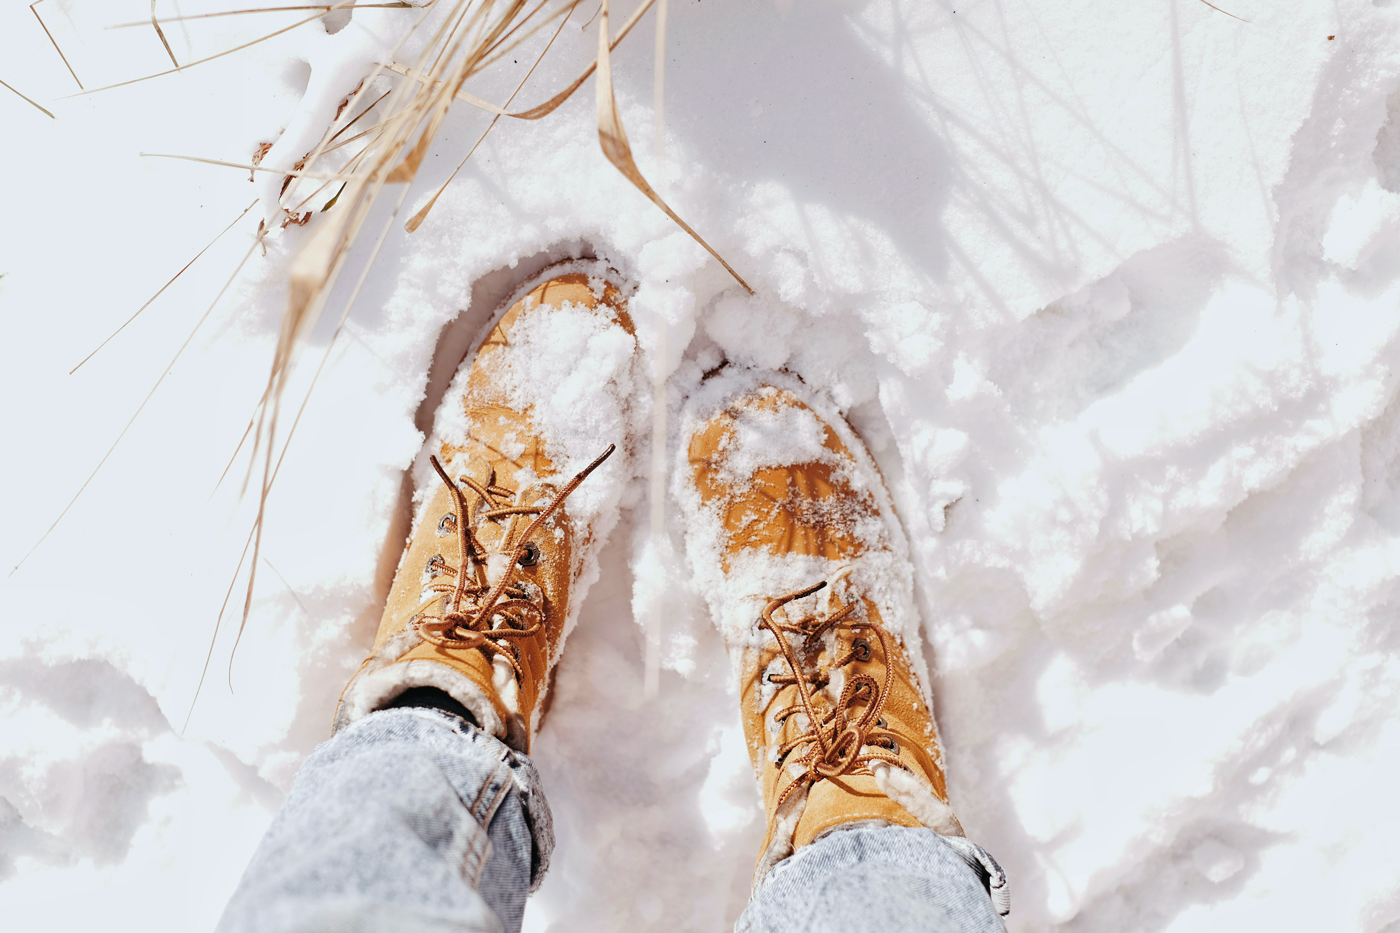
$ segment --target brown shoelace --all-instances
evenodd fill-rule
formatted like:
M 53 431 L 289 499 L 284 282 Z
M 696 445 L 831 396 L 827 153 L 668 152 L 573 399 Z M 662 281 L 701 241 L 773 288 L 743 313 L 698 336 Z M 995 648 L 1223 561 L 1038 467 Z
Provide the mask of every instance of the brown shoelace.
M 878 625 L 849 621 L 858 604 L 853 601 L 824 617 L 808 616 L 795 623 L 775 621 L 772 612 L 788 603 L 814 593 L 828 585 L 824 582 L 771 600 L 761 614 L 760 625 L 772 632 L 789 672 L 764 675 L 767 683 L 797 686 L 799 703 L 775 711 L 774 720 L 779 723 L 800 712 L 807 717 L 808 730 L 778 747 L 775 764 L 782 768 L 793 751 L 805 747 L 805 753 L 791 761 L 805 769 L 781 791 L 773 815 L 794 792 L 824 779 L 857 773 L 870 773 L 869 764 L 880 760 L 902 767 L 895 734 L 887 730 L 881 715 L 894 675 L 889 635 Z M 871 644 L 863 638 L 853 638 L 851 648 L 833 663 L 809 671 L 787 638 L 790 633 L 804 636 L 804 649 L 831 628 L 867 628 L 877 635 L 886 670 L 883 684 L 867 673 L 852 672 L 846 679 L 836 704 L 824 712 L 817 707 L 820 697 L 813 694 L 830 682 L 830 671 L 842 669 L 852 662 L 871 661 Z
M 493 470 L 484 485 L 466 474 L 453 482 L 434 455 L 429 460 L 442 481 L 452 492 L 457 510 L 443 517 L 438 527 L 444 528 L 449 518 L 457 533 L 462 561 L 456 568 L 439 557 L 428 563 L 434 579 L 427 584 L 434 595 L 427 605 L 442 602 L 442 613 L 435 615 L 420 610 L 412 620 L 424 640 L 439 646 L 467 649 L 476 648 L 504 657 L 512 666 L 518 679 L 523 677 L 515 642 L 538 635 L 544 625 L 543 611 L 520 576 L 522 559 L 533 546 L 532 536 L 582 482 L 616 450 L 612 445 L 545 503 L 519 506 L 516 492 L 496 484 Z M 486 584 L 484 574 L 488 553 L 472 529 L 484 520 L 497 521 L 514 515 L 536 515 L 532 523 L 518 535 L 505 572 L 493 587 Z M 475 511 L 468 504 L 464 486 L 481 499 Z M 452 581 L 436 582 L 438 576 L 456 578 Z

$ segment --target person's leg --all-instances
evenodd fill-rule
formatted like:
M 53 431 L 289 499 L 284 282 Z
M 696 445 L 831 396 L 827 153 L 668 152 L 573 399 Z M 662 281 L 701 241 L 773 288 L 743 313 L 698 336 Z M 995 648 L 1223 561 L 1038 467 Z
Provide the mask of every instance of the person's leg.
M 345 689 L 336 708 L 332 739 L 310 756 L 222 920 L 226 931 L 355 930 L 519 930 L 525 894 L 539 878 L 550 849 L 548 817 L 528 756 L 554 668 L 612 525 L 629 471 L 635 342 L 623 294 L 605 266 L 578 263 L 552 268 L 497 319 L 455 378 L 413 475 L 418 486 L 415 524 L 391 586 L 372 651 Z
M 737 933 L 950 933 L 1003 933 L 1004 927 L 993 900 L 1005 889 L 1005 876 L 985 852 L 961 839 L 945 837 L 925 828 L 858 826 L 834 830 L 781 862 L 763 880 L 736 926 Z
M 287 933 L 306 930 L 519 931 L 526 896 L 545 868 L 552 844 L 549 814 L 531 761 L 458 717 L 435 709 L 403 707 L 375 712 L 347 726 L 316 750 L 301 769 L 291 792 L 251 861 L 219 925 L 220 933 Z

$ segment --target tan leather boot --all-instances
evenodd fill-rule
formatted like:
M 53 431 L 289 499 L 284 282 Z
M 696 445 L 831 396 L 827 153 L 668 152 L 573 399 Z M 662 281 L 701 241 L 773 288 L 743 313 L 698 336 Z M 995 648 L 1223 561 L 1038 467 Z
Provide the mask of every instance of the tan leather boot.
M 682 466 L 676 489 L 688 521 L 687 551 L 739 671 L 742 715 L 753 765 L 761 784 L 769 824 L 755 875 L 755 884 L 773 865 L 835 826 L 865 821 L 931 828 L 946 835 L 963 835 L 948 802 L 941 753 L 928 699 L 912 593 L 912 569 L 877 467 L 842 418 L 821 408 L 799 382 L 768 373 L 727 372 L 701 386 L 683 415 Z
M 465 706 L 483 729 L 528 753 L 551 673 L 586 588 L 597 575 L 596 554 L 616 518 L 628 451 L 601 467 L 617 443 L 629 448 L 628 412 L 636 339 L 618 287 L 587 268 L 554 276 L 530 290 L 499 317 L 454 380 L 419 465 L 416 525 L 399 565 L 371 653 L 341 695 L 334 729 L 384 706 L 412 686 L 440 688 Z

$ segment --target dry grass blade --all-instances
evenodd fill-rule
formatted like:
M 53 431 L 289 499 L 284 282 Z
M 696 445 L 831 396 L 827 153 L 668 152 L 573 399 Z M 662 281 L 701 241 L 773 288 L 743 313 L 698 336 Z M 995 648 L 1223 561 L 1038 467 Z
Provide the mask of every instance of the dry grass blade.
M 41 0 L 36 0 L 29 7 L 40 23 L 41 27 L 58 53 L 78 85 L 82 90 L 83 86 L 69 62 L 51 33 L 42 19 L 36 8 L 38 4 Z
M 306 18 L 254 40 L 247 42 L 228 50 L 164 71 L 120 82 L 82 92 L 86 94 L 91 94 L 131 85 L 171 74 L 230 55 L 322 18 L 325 12 Z M 352 4 L 349 0 L 333 5 L 327 12 L 344 8 Z
M 260 400 L 249 422 L 234 451 L 210 494 L 211 501 L 227 476 L 253 429 L 256 421 L 257 409 L 263 402 Z
M 449 111 L 453 96 L 461 90 L 461 86 L 475 70 L 474 66 L 482 56 L 483 49 L 492 45 L 509 24 L 511 20 L 524 6 L 523 0 L 514 0 L 508 10 L 487 33 L 484 41 L 465 57 L 462 64 L 453 69 L 454 73 L 450 82 L 452 94 L 441 94 L 434 100 L 425 126 L 418 138 L 401 163 L 392 170 L 385 180 L 389 183 L 408 182 L 415 177 L 437 132 Z
M 582 0 L 570 0 L 553 12 L 527 29 L 526 24 L 530 22 L 550 0 L 540 0 L 538 7 L 522 18 L 520 22 L 502 34 L 493 46 L 485 50 L 480 64 L 483 69 L 513 52 L 560 15 L 569 18 Z
M 599 29 L 598 76 L 596 83 L 599 139 L 604 153 L 612 164 L 644 194 L 704 248 L 752 295 L 753 290 L 736 271 L 653 190 L 636 166 L 617 108 L 612 82 L 608 34 L 609 0 L 603 0 Z
M 7 576 L 12 576 L 19 568 L 47 538 L 71 509 L 105 464 L 173 368 L 175 364 L 213 311 L 257 247 L 261 240 L 260 235 L 254 241 L 245 255 L 170 361 L 161 371 L 160 375 L 146 396 L 83 484 L 45 532 L 13 568 Z
M 298 215 L 309 202 L 318 196 L 334 183 L 336 179 L 331 179 L 324 182 L 293 207 L 287 209 L 292 216 Z M 363 162 L 369 148 L 368 143 L 350 157 L 341 171 L 347 178 L 355 172 Z M 327 148 L 326 152 L 335 151 L 364 137 L 382 131 L 382 125 L 376 125 L 342 142 Z M 336 194 L 320 209 L 324 212 L 336 203 L 349 181 L 343 181 Z
M 659 546 L 664 534 L 667 451 L 666 447 L 668 414 L 666 378 L 658 362 L 653 374 L 653 382 L 650 480 L 648 500 L 651 538 L 654 546 Z M 657 9 L 654 54 L 653 104 L 655 119 L 654 153 L 659 166 L 664 158 L 664 97 L 665 41 L 669 0 L 660 0 Z M 659 692 L 660 650 L 663 638 L 662 625 L 665 618 L 657 612 L 645 619 L 645 640 L 643 697 L 652 700 Z M 657 329 L 655 359 L 659 361 L 667 357 L 668 330 L 663 322 Z
M 148 307 L 209 249 L 257 204 L 256 198 L 233 221 L 202 249 L 130 317 L 92 351 L 70 370 L 69 376 L 73 374 L 131 323 Z
M 330 136 L 329 142 L 333 142 L 342 134 L 354 126 L 357 122 L 371 111 L 391 93 L 387 91 L 378 98 L 334 134 Z
M 341 141 L 327 146 L 325 150 L 326 153 L 333 152 L 382 130 L 385 126 L 387 121 L 381 121 L 356 134 Z
M 206 658 L 202 667 L 201 674 L 197 684 L 195 692 L 182 727 L 179 733 L 183 736 L 191 719 L 204 683 L 206 679 L 209 666 L 211 662 L 223 618 L 233 591 L 241 574 L 242 567 L 247 559 L 249 549 L 254 544 L 255 534 L 259 529 L 259 524 L 256 523 L 250 530 L 238 563 L 229 584 L 217 615 L 209 647 L 206 653 Z M 219 480 L 219 484 L 216 484 L 216 489 L 220 485 L 227 474 L 247 438 L 253 429 L 256 416 L 250 420 L 249 424 L 234 453 Z M 277 469 L 280 469 L 281 463 L 286 454 L 286 445 L 284 445 L 281 455 L 278 460 L 277 467 L 273 473 L 273 479 L 275 480 Z M 325 357 L 323 358 L 322 365 L 324 367 L 325 359 L 329 357 L 330 346 L 328 346 Z M 306 402 L 309 398 L 309 390 L 307 396 L 303 401 L 302 411 L 304 411 Z M 264 404 L 266 397 L 258 402 L 258 408 Z M 246 605 L 245 607 L 245 616 L 242 623 L 246 626 Z M 242 631 L 241 625 L 238 638 L 241 639 Z M 230 678 L 231 674 L 232 657 L 230 659 Z M 300 417 L 301 413 L 299 410 L 297 421 Z M 332 340 L 330 345 L 334 345 L 334 340 Z M 287 443 L 290 444 L 290 436 Z M 319 368 L 317 374 L 319 376 Z
M 598 6 L 596 7 L 592 16 L 583 24 L 582 28 L 587 29 L 596 19 L 602 9 L 602 2 L 599 0 Z
M 310 202 L 318 197 L 328 188 L 336 182 L 333 178 L 318 186 L 313 192 L 306 196 L 294 206 L 288 209 L 289 213 L 294 216 L 300 215 Z M 355 165 L 360 161 L 363 151 L 352 158 L 346 167 L 348 171 L 352 171 Z M 323 212 L 333 206 L 339 196 L 339 190 L 336 196 L 332 197 L 321 209 Z M 341 191 L 348 182 L 342 181 Z
M 576 80 L 547 101 L 528 110 L 516 112 L 510 112 L 465 92 L 458 91 L 456 99 L 495 114 L 523 120 L 536 120 L 547 116 L 568 100 L 599 67 L 596 58 Z M 609 46 L 609 50 L 615 49 L 640 19 L 654 4 L 655 0 L 646 0 L 629 18 Z M 392 63 L 385 67 L 396 73 L 421 81 L 426 80 L 424 76 L 398 63 Z
M 386 68 L 395 73 L 428 86 L 429 90 L 436 92 L 443 88 L 444 82 L 434 80 L 429 76 L 397 63 L 390 63 Z M 455 99 L 499 116 L 513 116 L 506 110 L 490 103 L 465 91 L 459 91 Z
M 402 9 L 412 8 L 412 4 L 405 2 L 388 2 L 384 3 L 350 3 L 338 7 L 326 4 L 287 6 L 255 8 L 176 16 L 136 22 L 113 24 L 109 29 L 144 27 L 153 23 L 171 23 L 258 13 L 319 10 L 325 12 L 329 12 L 335 9 Z
M 496 125 L 504 112 L 498 112 L 453 172 L 423 208 L 418 211 L 405 225 L 405 230 L 410 233 L 415 232 L 421 225 L 439 198 Z M 568 10 L 550 40 L 507 100 L 507 107 L 513 101 L 550 49 L 579 3 L 575 2 L 569 5 Z
M 306 616 L 314 621 L 314 617 L 305 604 L 300 596 L 276 567 L 271 562 L 266 556 L 262 556 L 262 561 L 279 579 L 302 611 Z
M 39 104 L 22 93 L 6 82 L 0 79 L 0 84 L 48 116 L 52 119 L 56 119 L 55 115 Z
M 170 58 L 172 65 L 178 68 L 179 64 L 156 17 L 156 4 L 157 0 L 151 0 L 151 17 L 150 22 Z
M 354 174 L 339 197 L 346 199 L 345 208 L 327 216 L 327 221 L 317 228 L 293 261 L 289 279 L 288 307 L 283 317 L 265 395 L 269 402 L 264 408 L 255 436 L 255 450 L 266 441 L 258 515 L 255 522 L 254 555 L 244 609 L 244 625 L 251 605 L 267 497 L 274 472 L 271 459 L 273 439 L 277 436 L 277 417 L 297 338 L 315 321 L 349 250 L 377 195 L 393 172 L 390 168 L 399 158 L 415 131 L 427 119 L 420 138 L 431 135 L 440 121 L 432 118 L 446 106 L 433 95 L 409 95 L 403 85 L 392 95 L 390 108 L 396 113 L 381 133 L 370 142 L 364 168 Z M 312 165 L 326 147 L 324 141 L 306 161 Z M 457 10 L 465 14 L 467 2 L 459 0 Z M 352 108 L 374 76 L 364 82 Z M 465 39 L 465 33 L 450 44 L 455 48 Z M 481 6 L 476 18 L 479 23 L 485 5 Z M 426 57 L 436 41 L 423 51 Z M 396 110 L 394 102 L 405 104 Z M 444 38 L 441 29 L 436 40 Z M 290 189 L 283 198 L 292 197 Z
M 247 556 L 248 550 L 252 543 L 253 533 L 251 529 L 249 535 L 217 616 L 213 634 L 208 652 L 197 684 L 195 693 L 180 732 L 182 737 L 192 717 L 200 693 L 207 676 L 208 668 L 211 661 L 223 617 Z
M 668 0 L 659 0 L 656 21 L 656 33 L 654 55 L 654 74 L 653 97 L 654 119 L 654 154 L 658 164 L 662 164 L 664 152 L 665 50 L 665 42 L 668 13 Z
M 536 120 L 548 115 L 569 99 L 597 68 L 597 59 L 571 84 L 545 103 L 526 111 L 513 113 L 502 107 L 498 107 L 464 91 L 457 92 L 455 99 L 495 114 L 493 120 L 449 178 L 424 207 L 404 225 L 409 233 L 416 231 L 439 198 L 489 133 L 501 115 L 517 119 Z M 580 0 L 576 0 L 568 6 L 565 18 L 541 54 L 506 103 L 508 107 L 548 51 Z M 610 49 L 615 48 L 656 0 L 648 0 L 636 10 L 610 45 Z M 386 66 L 393 72 L 427 84 L 431 78 L 397 63 Z M 437 82 L 434 89 L 441 85 Z
M 307 203 L 337 181 L 344 183 L 349 179 L 365 152 L 361 151 L 351 158 L 339 173 L 317 173 L 296 169 L 286 170 L 272 168 L 258 164 L 245 164 L 185 155 L 141 152 L 141 156 L 173 159 L 236 168 L 253 172 L 262 172 L 298 178 L 308 178 L 323 180 L 323 184 L 288 212 L 294 215 L 300 213 Z M 331 138 L 333 140 L 372 110 L 391 92 L 385 92 Z M 381 128 L 384 124 L 378 124 L 325 150 L 332 151 L 355 141 Z M 327 210 L 337 200 L 333 198 L 321 210 Z
M 1248 23 L 1250 21 L 1227 11 L 1206 0 L 1200 0 L 1207 6 L 1214 10 L 1237 20 Z
M 238 163 L 192 156 L 173 154 L 139 152 L 140 157 L 173 159 L 233 168 L 251 172 L 261 172 L 287 176 L 311 178 L 316 180 L 337 181 L 348 180 L 349 176 L 341 174 L 308 172 L 296 169 L 285 170 L 247 163 Z
M 450 27 L 443 27 L 421 54 L 424 59 L 436 52 L 436 62 L 446 84 L 436 90 L 431 87 L 414 89 L 404 83 L 390 98 L 391 115 L 378 135 L 367 146 L 362 163 L 338 198 L 339 208 L 315 231 L 294 260 L 290 274 L 288 302 L 270 376 L 274 411 L 294 341 L 314 320 L 347 252 L 381 187 L 393 180 L 411 180 L 450 105 L 453 93 L 470 74 L 476 57 L 470 52 L 446 74 L 447 66 L 474 26 L 457 29 L 467 16 L 469 3 L 459 0 Z M 515 1 L 493 24 L 486 17 L 490 3 L 479 5 L 471 21 L 488 42 L 500 33 L 524 4 Z M 313 166 L 327 147 L 323 142 L 305 163 Z M 289 189 L 283 199 L 290 199 L 294 192 Z
M 231 690 L 233 659 L 248 621 L 256 578 L 257 559 L 260 553 L 262 532 L 264 525 L 266 502 L 312 394 L 349 317 L 349 313 L 364 284 L 408 193 L 407 187 L 401 194 L 392 214 L 384 225 L 369 258 L 363 266 L 360 277 L 344 307 L 336 328 L 332 334 L 291 425 L 275 466 L 271 466 L 270 452 L 272 445 L 272 436 L 267 441 L 269 473 L 265 472 L 258 513 L 249 538 L 253 545 L 254 562 L 250 570 L 242 618 L 230 656 L 228 678 Z M 205 664 L 206 671 L 218 633 L 218 619 Z M 229 588 L 235 583 L 242 564 L 242 557 Z M 276 411 L 274 411 L 272 432 L 275 432 Z M 200 680 L 201 686 L 204 678 L 203 672 Z M 197 687 L 195 701 L 199 697 Z M 221 607 L 220 620 L 224 611 Z
M 485 3 L 476 8 L 476 15 L 469 17 L 468 15 L 472 8 L 470 3 L 459 3 L 454 16 L 449 17 L 450 27 L 444 32 L 440 30 L 439 35 L 435 38 L 433 47 L 437 49 L 437 53 L 430 65 L 426 66 L 428 70 L 436 73 L 442 65 L 444 56 L 448 56 L 460 40 L 459 33 L 465 25 L 469 30 L 472 23 L 479 23 L 481 15 L 485 9 Z M 420 62 L 420 67 L 426 60 L 425 56 Z

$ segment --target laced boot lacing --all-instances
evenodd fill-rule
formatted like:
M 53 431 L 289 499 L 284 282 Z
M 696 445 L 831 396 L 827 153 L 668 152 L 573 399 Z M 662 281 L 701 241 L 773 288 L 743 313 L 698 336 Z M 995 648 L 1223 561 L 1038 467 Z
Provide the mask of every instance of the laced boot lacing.
M 785 801 L 801 788 L 810 788 L 816 781 L 851 774 L 871 774 L 869 765 L 880 760 L 903 769 L 895 734 L 889 731 L 881 714 L 894 677 L 890 636 L 878 625 L 849 619 L 860 603 L 845 604 L 822 619 L 811 615 L 793 623 L 775 621 L 773 612 L 786 604 L 812 594 L 827 586 L 825 582 L 771 600 L 761 614 L 760 625 L 773 634 L 789 673 L 768 672 L 764 676 L 765 683 L 797 686 L 799 703 L 774 711 L 774 722 L 779 725 L 800 712 L 807 717 L 807 731 L 777 747 L 773 763 L 782 768 L 793 751 L 805 747 L 805 752 L 790 762 L 805 769 L 784 787 L 774 807 L 774 819 Z M 872 658 L 870 641 L 855 636 L 847 653 L 826 665 L 813 665 L 810 671 L 788 639 L 789 634 L 802 635 L 804 653 L 829 629 L 868 629 L 876 634 L 886 666 L 883 684 L 866 672 L 849 672 L 837 702 L 827 710 L 825 698 L 815 692 L 830 683 L 830 671 L 839 670 L 854 661 L 867 663 Z
M 532 505 L 516 504 L 518 493 L 496 483 L 493 469 L 484 484 L 464 474 L 454 483 L 434 455 L 430 463 L 453 495 L 456 511 L 443 515 L 438 524 L 439 534 L 457 533 L 461 562 L 455 567 L 436 554 L 424 570 L 430 576 L 426 588 L 433 594 L 422 601 L 410 621 L 425 641 L 438 646 L 465 649 L 477 648 L 508 660 L 518 680 L 524 681 L 517 642 L 540 634 L 545 625 L 544 611 L 538 600 L 538 587 L 519 577 L 522 569 L 537 562 L 540 554 L 532 536 L 585 478 L 615 451 L 614 444 L 547 501 Z M 487 585 L 486 569 L 489 555 L 473 530 L 482 521 L 498 521 L 516 515 L 536 515 L 530 525 L 518 536 L 507 566 L 494 586 Z M 479 505 L 469 507 L 463 485 L 478 497 Z M 440 614 L 429 614 L 428 609 L 439 602 L 443 608 Z

